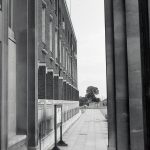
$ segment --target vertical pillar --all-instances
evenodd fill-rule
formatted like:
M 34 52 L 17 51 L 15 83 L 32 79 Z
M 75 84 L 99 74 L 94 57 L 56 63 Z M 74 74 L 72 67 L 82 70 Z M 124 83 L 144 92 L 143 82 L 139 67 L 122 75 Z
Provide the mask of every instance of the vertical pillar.
M 64 97 L 64 100 L 66 100 L 66 81 L 64 81 L 63 84 Z
M 48 71 L 47 73 L 46 80 L 46 95 L 47 99 L 53 99 L 53 95 L 54 85 L 53 72 L 52 71 Z
M 71 85 L 71 100 L 73 100 L 73 87 Z
M 77 89 L 77 101 L 79 101 L 79 91 Z
M 67 83 L 67 91 L 66 89 L 67 96 L 67 100 L 69 100 L 69 83 Z
M 17 123 L 17 134 L 26 134 L 27 132 L 27 0 L 21 0 L 23 1 L 18 0 L 14 0 L 13 3 L 14 10 L 13 26 L 15 33 L 15 38 L 17 42 L 16 47 L 16 88 L 16 105 Z M 18 9 L 15 9 L 16 8 Z
M 128 64 L 128 69 L 129 89 L 129 101 L 130 121 L 130 140 L 131 150 L 144 150 L 144 136 L 143 117 L 143 106 L 142 83 L 141 60 L 141 50 L 140 35 L 139 12 L 140 14 L 139 10 L 139 1 L 137 0 L 126 0 L 126 17 L 127 37 L 127 44 Z
M 46 97 L 46 64 L 45 63 L 41 63 L 40 65 L 39 63 L 38 74 L 38 99 L 45 99 Z
M 58 80 L 59 82 L 59 76 L 58 75 L 54 75 L 54 100 L 58 100 L 59 98 L 59 94 L 58 96 L 59 92 L 58 94 L 59 90 L 59 88 L 58 84 L 59 86 Z
M 68 100 L 70 100 L 70 86 L 68 82 Z
M 8 77 L 7 73 L 8 69 L 8 0 L 1 0 L 0 3 L 1 6 L 0 11 L 0 149 L 7 149 L 8 142 L 7 139 L 7 83 Z
M 37 90 L 38 84 L 38 76 L 37 78 L 38 72 L 38 53 L 37 49 L 38 49 L 37 39 L 36 39 L 38 36 L 37 24 L 38 26 L 37 19 L 38 19 L 37 14 L 37 1 L 33 0 L 28 0 L 28 22 L 28 32 L 27 36 L 28 44 L 27 48 L 28 50 L 28 148 L 29 150 L 33 150 L 37 149 L 38 143 L 38 88 Z
M 113 3 L 113 12 L 114 18 L 113 16 L 114 22 L 114 55 L 115 61 L 115 85 L 116 111 L 117 140 L 117 149 L 120 150 L 129 150 L 129 139 L 130 141 L 129 132 L 129 113 L 128 109 L 129 109 L 128 90 L 128 77 L 127 62 L 126 43 L 126 38 L 125 13 L 125 1 L 123 0 L 114 0 Z
M 66 81 L 66 100 L 68 100 L 68 83 Z
M 46 75 L 46 99 L 53 99 L 53 72 L 48 71 Z
M 63 94 L 62 90 L 63 92 L 63 77 L 59 77 L 59 100 L 62 100 L 63 99 L 63 95 L 61 94 Z

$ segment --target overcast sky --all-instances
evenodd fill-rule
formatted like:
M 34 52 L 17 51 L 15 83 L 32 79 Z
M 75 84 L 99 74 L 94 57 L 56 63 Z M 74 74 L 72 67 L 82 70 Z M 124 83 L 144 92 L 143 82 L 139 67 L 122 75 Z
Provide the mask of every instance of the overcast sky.
M 87 87 L 92 85 L 93 86 L 97 86 L 100 92 L 99 96 L 103 95 L 103 97 L 106 97 L 106 72 L 105 51 L 105 43 L 104 12 L 104 0 L 67 0 L 68 6 L 71 11 L 71 17 L 72 21 L 75 31 L 77 39 L 78 45 L 78 85 L 80 93 L 80 96 L 85 96 L 85 92 Z M 71 1 L 71 10 L 70 7 L 70 1 Z

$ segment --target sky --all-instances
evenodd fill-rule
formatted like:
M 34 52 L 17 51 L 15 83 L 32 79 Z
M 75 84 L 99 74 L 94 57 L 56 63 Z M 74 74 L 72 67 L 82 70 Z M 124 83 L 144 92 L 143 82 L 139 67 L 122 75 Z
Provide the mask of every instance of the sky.
M 68 5 L 69 10 L 71 15 L 71 18 L 75 32 L 77 39 L 77 43 L 78 47 L 77 51 L 78 69 L 78 86 L 80 94 L 80 96 L 85 96 L 86 90 L 88 86 L 94 86 L 98 87 L 99 91 L 100 94 L 97 96 L 103 99 L 106 98 L 106 70 L 105 49 L 105 37 L 104 10 L 104 1 L 102 0 L 66 0 Z

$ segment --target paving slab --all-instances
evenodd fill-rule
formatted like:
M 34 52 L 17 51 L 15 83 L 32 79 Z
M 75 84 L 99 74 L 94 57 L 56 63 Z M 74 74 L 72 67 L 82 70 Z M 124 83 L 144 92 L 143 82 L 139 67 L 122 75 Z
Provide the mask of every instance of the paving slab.
M 61 150 L 107 150 L 108 140 L 108 136 L 107 121 L 104 117 L 100 110 L 101 109 L 87 109 L 81 116 L 78 121 L 76 121 L 68 131 L 63 135 L 63 139 L 68 145 L 68 147 L 60 147 Z

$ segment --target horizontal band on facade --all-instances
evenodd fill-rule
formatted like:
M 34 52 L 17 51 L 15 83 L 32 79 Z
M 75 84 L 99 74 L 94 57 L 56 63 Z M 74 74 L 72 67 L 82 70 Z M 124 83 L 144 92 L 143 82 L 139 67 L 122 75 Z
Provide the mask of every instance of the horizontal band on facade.
M 54 74 L 54 76 L 59 76 L 59 74 Z
M 46 73 L 51 72 L 53 73 L 54 72 L 53 69 L 46 68 Z
M 38 67 L 41 66 L 46 66 L 46 63 L 44 62 L 38 62 Z
M 60 77 L 58 78 L 63 80 L 63 77 Z

